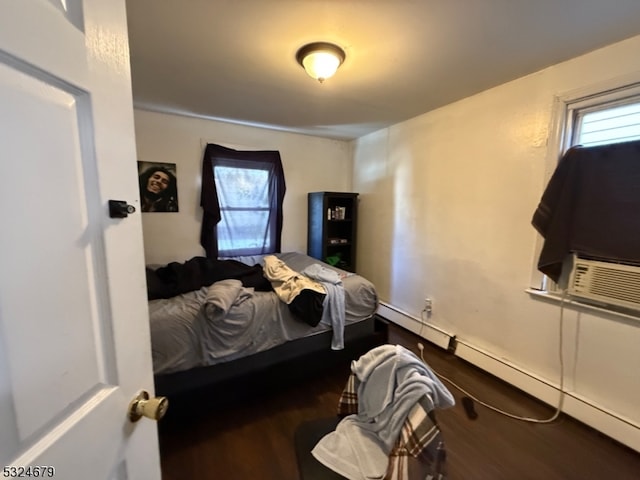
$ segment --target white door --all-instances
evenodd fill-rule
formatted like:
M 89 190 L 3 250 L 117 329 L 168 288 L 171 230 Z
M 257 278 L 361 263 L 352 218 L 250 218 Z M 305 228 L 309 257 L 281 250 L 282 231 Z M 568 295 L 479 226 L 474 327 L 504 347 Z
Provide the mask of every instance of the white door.
M 0 0 L 0 478 L 54 478 L 63 480 L 124 479 L 160 479 L 157 425 L 147 418 L 132 424 L 126 415 L 129 402 L 142 389 L 153 391 L 137 176 L 125 7 L 124 0 Z M 124 219 L 109 218 L 107 200 L 126 200 L 138 210 Z

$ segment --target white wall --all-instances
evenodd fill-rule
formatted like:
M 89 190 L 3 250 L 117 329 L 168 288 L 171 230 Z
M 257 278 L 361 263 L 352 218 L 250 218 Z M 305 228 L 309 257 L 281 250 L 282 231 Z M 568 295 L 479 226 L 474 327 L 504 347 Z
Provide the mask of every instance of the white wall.
M 191 117 L 134 110 L 138 161 L 177 163 L 179 213 L 142 213 L 146 263 L 151 264 L 163 264 L 173 261 L 183 262 L 194 256 L 205 255 L 199 243 L 202 210 L 199 205 L 201 168 L 205 143 L 215 143 L 236 148 L 244 147 L 248 150 L 278 150 L 281 155 L 287 189 L 284 202 L 284 220 L 282 236 L 282 250 L 306 252 L 307 216 L 307 193 L 311 191 L 350 191 L 352 180 L 352 157 L 350 144 L 345 142 Z
M 530 282 L 537 237 L 530 220 L 543 191 L 554 96 L 640 71 L 640 36 L 506 84 L 356 140 L 354 144 L 354 191 L 360 191 L 358 272 L 374 281 L 384 302 L 411 318 L 419 318 L 426 295 L 434 299 L 432 325 L 456 335 L 462 343 L 460 352 L 464 356 L 555 405 L 558 396 L 552 387 L 560 381 L 558 352 L 560 310 L 557 304 L 534 299 L 524 291 Z M 572 396 L 567 400 L 571 413 L 640 451 L 640 322 L 568 309 L 564 313 L 564 335 L 565 386 Z

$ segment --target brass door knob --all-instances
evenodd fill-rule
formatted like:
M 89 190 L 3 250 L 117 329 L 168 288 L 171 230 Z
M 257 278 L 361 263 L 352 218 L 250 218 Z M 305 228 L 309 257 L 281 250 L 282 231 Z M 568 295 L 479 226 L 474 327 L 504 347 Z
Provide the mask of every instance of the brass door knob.
M 136 423 L 143 416 L 156 421 L 161 419 L 165 414 L 168 408 L 168 399 L 165 397 L 158 397 L 150 398 L 149 392 L 142 390 L 131 402 L 129 406 L 129 420 Z

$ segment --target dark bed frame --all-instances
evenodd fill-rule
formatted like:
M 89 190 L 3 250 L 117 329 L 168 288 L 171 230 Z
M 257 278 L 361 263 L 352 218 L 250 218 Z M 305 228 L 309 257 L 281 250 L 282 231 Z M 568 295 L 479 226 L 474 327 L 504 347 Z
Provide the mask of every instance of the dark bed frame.
M 348 364 L 372 348 L 387 342 L 387 321 L 375 314 L 365 320 L 345 326 L 344 337 L 345 348 L 341 350 L 331 350 L 332 330 L 311 336 L 294 340 L 265 351 L 224 363 L 169 374 L 155 375 L 155 383 L 156 395 L 179 401 L 184 397 L 209 397 L 232 402 L 244 395 L 251 395 L 268 385 L 273 386 L 286 382 L 290 382 L 340 364 Z

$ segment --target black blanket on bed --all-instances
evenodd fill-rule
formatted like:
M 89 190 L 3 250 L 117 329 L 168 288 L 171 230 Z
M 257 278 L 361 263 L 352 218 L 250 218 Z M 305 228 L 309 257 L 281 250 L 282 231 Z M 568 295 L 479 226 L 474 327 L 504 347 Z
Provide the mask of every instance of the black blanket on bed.
M 273 291 L 271 284 L 264 276 L 262 265 L 250 266 L 235 260 L 216 260 L 203 257 L 195 257 L 183 263 L 174 262 L 154 270 L 147 267 L 146 272 L 148 299 L 152 300 L 172 297 L 208 286 L 218 281 L 228 279 L 236 279 L 241 281 L 243 286 L 249 288 L 253 287 L 256 291 Z
M 273 291 L 272 283 L 263 275 L 263 267 L 258 264 L 251 266 L 235 260 L 215 260 L 204 257 L 195 257 L 183 263 L 173 262 L 157 269 L 146 268 L 146 273 L 148 300 L 165 299 L 196 290 L 222 280 L 233 279 L 241 281 L 242 285 L 247 288 L 253 288 L 257 291 Z M 305 288 L 288 306 L 295 318 L 314 327 L 321 321 L 325 295 Z

